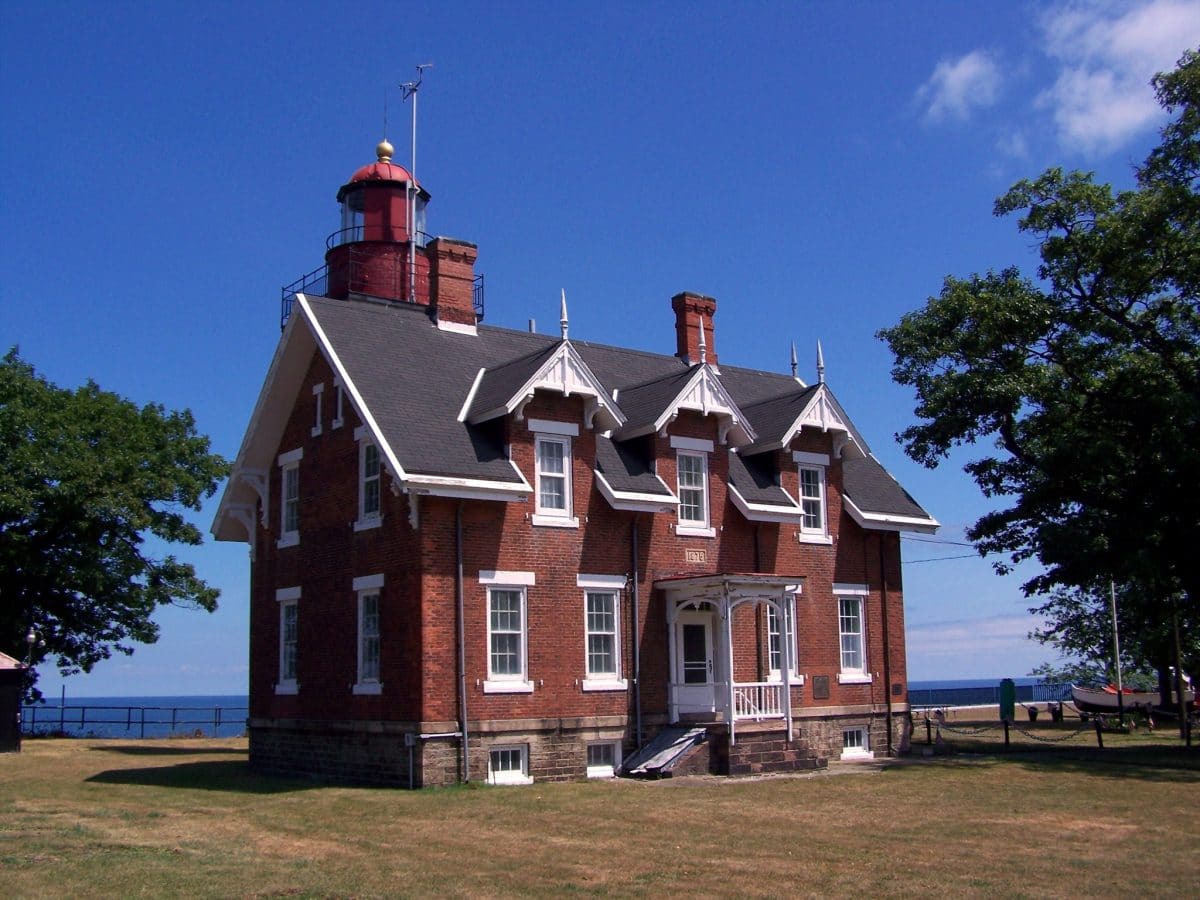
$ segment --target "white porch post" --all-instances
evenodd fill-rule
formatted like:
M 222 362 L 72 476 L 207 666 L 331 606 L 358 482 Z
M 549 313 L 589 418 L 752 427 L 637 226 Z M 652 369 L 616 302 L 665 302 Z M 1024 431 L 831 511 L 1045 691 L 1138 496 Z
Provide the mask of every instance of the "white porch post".
M 797 614 L 788 617 L 789 605 L 784 591 L 779 613 L 781 643 L 785 649 L 781 656 L 783 691 L 783 705 L 785 718 L 786 736 L 786 741 L 790 744 L 792 740 L 792 725 L 791 686 L 790 676 L 795 650 L 794 646 L 797 633 L 797 624 L 794 620 Z

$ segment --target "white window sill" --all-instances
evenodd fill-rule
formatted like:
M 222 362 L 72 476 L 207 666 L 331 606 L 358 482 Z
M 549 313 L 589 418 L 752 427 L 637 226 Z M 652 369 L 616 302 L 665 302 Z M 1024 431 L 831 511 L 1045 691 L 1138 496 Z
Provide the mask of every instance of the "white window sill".
M 372 517 L 358 520 L 353 523 L 353 531 L 358 532 L 368 530 L 380 527 L 382 523 L 382 517 L 377 515 Z
M 800 543 L 822 545 L 832 545 L 833 541 L 830 535 L 823 533 L 801 531 L 797 535 L 797 541 Z
M 319 437 L 322 433 L 322 428 L 319 426 L 314 426 L 310 432 L 310 437 Z
M 789 682 L 791 686 L 803 686 L 805 683 L 805 675 L 792 673 L 789 678 Z M 767 680 L 769 683 L 782 685 L 783 681 L 782 676 L 776 672 L 770 674 Z
M 532 693 L 534 689 L 533 683 L 528 681 L 520 681 L 516 680 L 508 681 L 504 681 L 488 680 L 483 683 L 483 690 L 485 694 L 503 694 Z
M 506 773 L 498 776 L 489 774 L 488 783 L 497 786 L 516 786 L 529 785 L 533 784 L 533 779 L 529 776 Z
M 586 777 L 590 779 L 599 779 L 614 778 L 615 774 L 614 767 L 610 766 L 595 766 L 593 767 L 588 767 Z
M 275 695 L 294 695 L 298 694 L 299 686 L 297 682 L 283 682 L 275 684 Z
M 368 682 L 366 683 L 358 683 L 352 686 L 352 693 L 356 695 L 378 695 L 382 694 L 382 683 L 378 682 Z
M 582 684 L 582 691 L 623 691 L 628 689 L 628 683 L 626 679 L 606 678 L 608 679 L 585 679 Z
M 276 542 L 278 548 L 285 548 L 299 545 L 300 541 L 299 532 L 285 532 Z
M 838 673 L 838 684 L 868 684 L 873 682 L 873 676 L 869 673 Z
M 869 760 L 874 758 L 874 753 L 871 751 L 855 749 L 857 750 L 844 750 L 840 756 L 840 760 L 845 761 L 862 761 Z
M 676 525 L 676 534 L 681 536 L 714 538 L 716 535 L 715 527 L 704 527 Z
M 564 528 L 573 528 L 578 529 L 580 520 L 576 517 L 570 517 L 540 514 L 534 514 L 532 517 L 532 524 L 538 526 L 544 526 Z
M 344 420 L 341 418 L 337 418 L 331 421 L 331 430 L 339 428 L 344 424 Z

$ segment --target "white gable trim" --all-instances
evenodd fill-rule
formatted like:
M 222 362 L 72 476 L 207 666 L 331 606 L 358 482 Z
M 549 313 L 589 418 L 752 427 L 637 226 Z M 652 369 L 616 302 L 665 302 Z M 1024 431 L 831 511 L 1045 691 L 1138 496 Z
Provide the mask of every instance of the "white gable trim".
M 596 487 L 613 508 L 622 511 L 647 512 L 672 512 L 678 507 L 679 501 L 659 475 L 655 477 L 667 493 L 665 495 L 637 492 L 614 490 L 602 473 L 596 470 L 594 474 Z
M 500 406 L 479 413 L 468 418 L 471 425 L 516 412 L 518 421 L 525 406 L 539 389 L 561 394 L 564 398 L 575 395 L 590 398 L 585 410 L 584 425 L 590 430 L 597 415 L 601 417 L 601 430 L 615 429 L 624 424 L 626 418 L 614 401 L 610 400 L 607 391 L 568 340 L 558 344 L 554 352 L 527 381 Z
M 886 531 L 927 533 L 932 534 L 938 530 L 940 523 L 932 517 L 922 518 L 862 511 L 849 497 L 843 494 L 842 501 L 844 509 L 857 524 L 866 529 Z
M 732 441 L 734 446 L 743 446 L 753 441 L 756 436 L 747 418 L 724 387 L 712 366 L 705 364 L 697 367 L 682 389 L 664 409 L 653 423 L 633 431 L 627 436 L 632 437 L 655 432 L 665 436 L 667 427 L 678 415 L 681 410 L 690 410 L 717 417 L 720 423 L 717 443 L 724 445 Z

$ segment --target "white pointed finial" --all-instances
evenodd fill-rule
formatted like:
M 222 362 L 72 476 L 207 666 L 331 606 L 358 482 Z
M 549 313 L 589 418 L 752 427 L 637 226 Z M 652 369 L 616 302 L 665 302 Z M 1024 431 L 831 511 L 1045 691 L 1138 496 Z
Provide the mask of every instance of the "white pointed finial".
M 823 384 L 825 381 L 825 366 L 822 348 L 820 340 L 818 338 L 817 345 L 817 379 L 819 384 Z
M 568 319 L 567 304 L 565 294 L 565 289 L 562 289 L 561 299 L 560 314 L 561 338 L 566 341 L 568 337 Z
M 791 354 L 790 358 L 791 372 L 793 378 L 797 378 L 798 366 L 798 360 L 795 342 L 791 341 Z
M 703 316 L 699 321 L 699 341 L 698 345 L 699 349 L 700 362 L 702 365 L 707 363 L 707 349 Z

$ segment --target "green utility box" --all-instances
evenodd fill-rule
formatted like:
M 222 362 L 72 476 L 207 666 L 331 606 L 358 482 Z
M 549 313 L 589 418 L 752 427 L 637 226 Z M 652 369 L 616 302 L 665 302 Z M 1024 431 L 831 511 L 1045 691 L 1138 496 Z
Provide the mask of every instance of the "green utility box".
M 1005 678 L 1000 682 L 999 697 L 1000 720 L 1011 722 L 1015 721 L 1015 684 L 1012 678 Z

